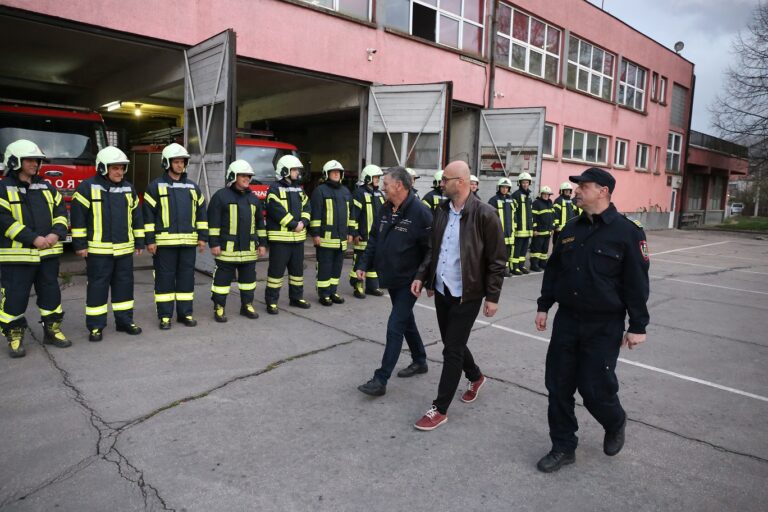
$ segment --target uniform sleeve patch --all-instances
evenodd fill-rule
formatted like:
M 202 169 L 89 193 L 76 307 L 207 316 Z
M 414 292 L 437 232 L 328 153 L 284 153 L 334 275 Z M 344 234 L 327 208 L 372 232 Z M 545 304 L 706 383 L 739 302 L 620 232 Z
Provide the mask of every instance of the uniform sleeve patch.
M 639 243 L 640 251 L 642 256 L 645 261 L 649 261 L 649 254 L 648 245 L 646 240 L 641 240 Z
M 638 220 L 634 219 L 631 219 L 634 224 L 638 227 L 642 229 L 643 227 L 642 223 Z

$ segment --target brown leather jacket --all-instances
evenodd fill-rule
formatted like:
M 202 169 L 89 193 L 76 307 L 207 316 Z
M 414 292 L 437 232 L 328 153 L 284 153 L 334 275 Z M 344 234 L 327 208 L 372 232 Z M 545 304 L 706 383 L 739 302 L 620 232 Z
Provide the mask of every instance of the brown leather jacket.
M 498 303 L 504 279 L 504 271 L 506 267 L 506 249 L 500 220 L 494 208 L 478 199 L 474 194 L 470 194 L 465 204 L 460 221 L 460 253 L 462 273 L 462 302 L 484 298 L 490 302 Z M 431 250 L 427 252 L 414 279 L 422 281 L 427 289 L 433 290 L 437 264 L 443 237 L 449 215 L 450 201 L 444 201 L 434 210 Z

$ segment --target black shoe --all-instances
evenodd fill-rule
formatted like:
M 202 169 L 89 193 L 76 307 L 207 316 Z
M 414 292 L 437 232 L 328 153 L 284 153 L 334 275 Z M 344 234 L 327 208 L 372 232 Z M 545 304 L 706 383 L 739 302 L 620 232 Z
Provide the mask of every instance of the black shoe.
M 266 309 L 267 313 L 271 315 L 275 315 L 279 314 L 279 312 L 277 304 L 267 304 Z
M 384 295 L 385 293 L 384 291 L 378 288 L 374 289 L 368 290 L 366 290 L 365 294 L 379 297 Z
M 103 337 L 103 329 L 92 329 L 89 333 L 89 338 L 88 338 L 90 342 L 98 342 L 102 341 Z
M 528 268 L 524 267 L 520 267 L 520 269 L 519 269 L 522 273 L 523 274 L 529 274 L 530 272 Z
M 214 308 L 214 318 L 216 322 L 221 323 L 226 323 L 228 319 L 227 318 L 225 314 L 225 310 L 224 306 L 219 305 L 215 305 Z
M 160 331 L 161 330 L 170 330 L 171 328 L 171 323 L 169 318 L 161 318 L 159 324 Z
M 504 277 L 506 278 L 511 277 L 512 274 L 511 273 L 509 269 L 510 268 L 506 268 L 504 272 Z
M 368 395 L 373 396 L 383 396 L 386 392 L 386 386 L 374 378 L 364 384 L 357 387 L 357 389 L 362 392 Z
M 311 304 L 307 301 L 303 299 L 300 299 L 294 300 L 293 299 L 289 301 L 289 305 L 295 307 L 297 307 L 301 309 L 309 309 L 311 308 Z
M 322 297 L 319 299 L 319 303 L 324 306 L 332 306 L 333 304 L 331 297 Z
M 335 293 L 330 296 L 331 301 L 335 304 L 343 304 L 345 301 L 345 299 L 336 293 Z
M 403 378 L 411 377 L 418 374 L 423 374 L 428 372 L 428 366 L 425 364 L 420 364 L 413 362 L 407 367 L 401 370 L 397 374 L 397 376 Z
M 130 335 L 138 335 L 142 333 L 142 329 L 135 324 L 131 324 L 126 326 L 116 326 L 116 331 L 120 332 L 124 332 Z
M 196 319 L 194 319 L 192 315 L 186 315 L 188 316 L 180 317 L 177 320 L 177 321 L 188 327 L 193 327 L 197 326 L 197 322 Z
M 512 275 L 515 276 L 519 276 L 523 275 L 523 271 L 521 269 L 517 268 L 516 268 L 512 270 Z
M 367 297 L 366 296 L 365 292 L 357 288 L 355 288 L 353 294 L 355 298 L 361 299 L 365 299 Z
M 43 339 L 44 344 L 52 345 L 58 348 L 66 348 L 72 345 L 71 341 L 66 338 L 60 328 L 61 324 L 61 320 L 48 323 L 43 322 L 44 340 Z
M 625 437 L 626 417 L 620 428 L 614 432 L 610 432 L 606 431 L 604 438 L 604 453 L 609 456 L 615 456 L 621 451 L 625 442 Z
M 530 270 L 532 272 L 541 272 L 543 269 L 538 266 L 535 266 L 531 265 Z
M 548 454 L 538 461 L 537 468 L 540 472 L 551 473 L 557 471 L 564 465 L 573 464 L 575 461 L 575 452 L 565 453 L 552 450 Z
M 240 315 L 244 316 L 250 319 L 255 319 L 259 318 L 259 314 L 255 310 L 252 304 L 242 304 L 240 311 Z

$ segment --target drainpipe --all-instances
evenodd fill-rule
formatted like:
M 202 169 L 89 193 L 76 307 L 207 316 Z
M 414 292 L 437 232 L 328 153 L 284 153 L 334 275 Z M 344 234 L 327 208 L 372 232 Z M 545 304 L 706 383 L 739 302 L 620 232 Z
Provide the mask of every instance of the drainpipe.
M 682 227 L 682 222 L 683 200 L 687 198 L 687 194 L 688 190 L 686 177 L 689 158 L 689 149 L 691 130 L 693 108 L 693 104 L 696 82 L 695 69 L 695 65 L 694 63 L 691 75 L 691 86 L 689 106 L 689 118 L 686 136 L 685 157 L 682 171 L 683 183 L 683 187 L 680 192 L 685 188 L 686 194 L 680 194 L 680 204 L 681 206 L 679 210 L 680 214 L 678 216 L 678 229 Z M 674 89 L 674 82 L 672 85 L 672 92 Z
M 491 9 L 491 33 L 489 39 L 489 81 L 489 86 L 487 104 L 489 109 L 494 107 L 495 74 L 496 65 L 495 64 L 496 60 L 495 55 L 495 39 L 497 28 L 497 13 L 499 0 L 492 0 Z

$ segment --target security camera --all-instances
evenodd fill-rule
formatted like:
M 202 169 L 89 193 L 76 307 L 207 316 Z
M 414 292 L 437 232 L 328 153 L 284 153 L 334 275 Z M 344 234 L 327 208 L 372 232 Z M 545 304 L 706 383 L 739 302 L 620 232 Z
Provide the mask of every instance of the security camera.
M 373 48 L 367 48 L 367 50 L 366 50 L 369 54 L 373 54 L 377 53 L 377 49 Z

